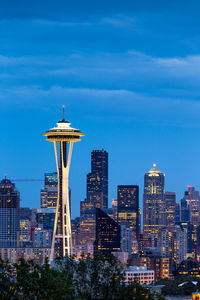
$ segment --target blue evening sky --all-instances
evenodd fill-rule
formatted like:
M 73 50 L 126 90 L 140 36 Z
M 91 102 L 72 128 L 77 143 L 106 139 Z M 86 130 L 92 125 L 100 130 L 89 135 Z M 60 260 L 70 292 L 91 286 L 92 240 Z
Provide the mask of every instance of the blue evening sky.
M 151 168 L 153 163 L 157 163 L 158 168 L 166 174 L 166 191 L 177 191 L 177 199 L 179 201 L 188 185 L 193 185 L 200 190 L 199 170 L 200 160 L 200 7 L 199 1 L 158 0 L 122 1 L 107 0 L 95 1 L 80 0 L 34 1 L 0 0 L 0 120 L 1 132 L 0 136 L 1 178 L 5 175 L 12 179 L 35 178 L 43 178 L 44 172 L 55 171 L 55 162 L 52 144 L 45 141 L 41 134 L 55 125 L 62 115 L 61 106 L 66 104 L 66 116 L 71 122 L 73 127 L 81 129 L 86 135 L 80 143 L 75 144 L 70 173 L 70 184 L 72 191 L 72 209 L 73 217 L 79 215 L 79 203 L 86 195 L 86 175 L 90 170 L 90 152 L 94 149 L 106 149 L 109 153 L 109 203 L 116 196 L 117 184 L 138 184 L 140 188 L 140 201 L 142 205 L 143 176 Z M 21 194 L 21 206 L 39 207 L 42 182 L 15 183 Z

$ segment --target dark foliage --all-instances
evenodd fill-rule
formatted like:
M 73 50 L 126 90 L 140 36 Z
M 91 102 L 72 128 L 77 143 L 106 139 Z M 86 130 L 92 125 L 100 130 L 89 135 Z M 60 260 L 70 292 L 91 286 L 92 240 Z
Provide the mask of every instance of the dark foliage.
M 0 261 L 0 299 L 23 300 L 51 300 L 55 299 L 86 300 L 131 300 L 154 299 L 152 294 L 146 289 L 137 283 L 125 284 L 123 275 L 119 263 L 115 257 L 110 255 L 106 257 L 97 256 L 94 258 L 89 257 L 79 259 L 78 261 L 71 257 L 56 261 L 51 268 L 47 261 L 46 261 L 44 265 L 39 265 L 31 260 L 26 262 L 23 258 L 18 263 L 12 265 L 7 262 Z M 157 299 L 163 299 L 159 294 Z

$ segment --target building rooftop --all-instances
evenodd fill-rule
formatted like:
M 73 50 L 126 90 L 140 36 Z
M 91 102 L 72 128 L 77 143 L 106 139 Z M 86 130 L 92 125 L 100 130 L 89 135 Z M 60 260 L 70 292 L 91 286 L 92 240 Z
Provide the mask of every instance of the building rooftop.
M 156 164 L 154 163 L 152 168 L 151 168 L 149 172 L 153 172 L 160 173 L 160 172 L 156 166 Z
M 126 271 L 147 271 L 147 267 L 139 266 L 129 266 L 129 267 L 124 270 Z

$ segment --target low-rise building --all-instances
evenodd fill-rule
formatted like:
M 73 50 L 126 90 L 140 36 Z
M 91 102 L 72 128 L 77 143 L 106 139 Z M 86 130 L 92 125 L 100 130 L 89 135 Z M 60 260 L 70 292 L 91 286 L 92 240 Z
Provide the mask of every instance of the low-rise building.
M 124 270 L 125 278 L 125 282 L 135 281 L 141 284 L 151 284 L 154 280 L 154 271 L 152 270 L 147 270 L 147 267 L 142 267 L 132 266 Z
M 28 260 L 33 259 L 35 262 L 43 264 L 45 261 L 45 259 L 50 257 L 50 248 L 32 248 L 26 247 L 28 248 L 21 247 L 18 248 L 0 248 L 0 256 L 3 261 L 7 261 L 7 260 L 11 263 L 15 263 L 19 261 L 20 258 L 25 258 L 23 259 Z

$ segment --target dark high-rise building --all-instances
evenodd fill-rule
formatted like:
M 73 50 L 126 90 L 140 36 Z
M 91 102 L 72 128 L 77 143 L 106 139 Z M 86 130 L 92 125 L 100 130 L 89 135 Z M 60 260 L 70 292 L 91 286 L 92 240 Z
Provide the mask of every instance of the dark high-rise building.
M 185 191 L 184 198 L 189 206 L 190 210 L 190 220 L 191 224 L 195 226 L 196 227 L 199 225 L 200 221 L 200 214 L 199 216 L 200 210 L 200 200 L 199 191 L 196 191 L 194 187 L 190 186 L 188 186 L 188 191 Z
M 97 208 L 96 211 L 96 239 L 94 245 L 94 253 L 103 254 L 103 255 L 109 253 L 113 252 L 120 251 L 120 226 L 102 210 Z
M 154 164 L 152 169 L 144 175 L 144 184 L 143 207 L 143 222 L 144 232 L 147 237 L 151 237 L 152 241 L 156 242 L 158 234 L 159 229 L 165 226 L 165 196 L 164 198 L 165 192 L 165 174 L 160 172 L 157 168 L 155 164 Z
M 118 187 L 117 210 L 117 222 L 121 225 L 126 225 L 127 228 L 132 229 L 133 233 L 135 234 L 134 238 L 138 240 L 139 232 L 139 186 L 135 185 L 119 185 Z
M 1 248 L 6 247 L 17 247 L 20 237 L 20 224 L 19 220 L 20 216 L 20 195 L 14 184 L 9 180 L 5 178 L 0 183 L 0 246 Z
M 104 150 L 93 150 L 91 154 L 91 173 L 87 174 L 87 199 L 92 196 L 90 195 L 94 193 L 94 197 L 103 198 L 103 207 L 100 208 L 107 208 L 108 206 L 108 152 Z
M 176 203 L 175 212 L 175 222 L 180 222 L 180 203 Z
M 193 244 L 193 250 L 196 255 L 197 253 L 197 242 L 198 234 L 197 230 L 200 223 L 200 198 L 199 191 L 196 191 L 194 187 L 192 186 L 188 186 L 188 190 L 184 192 L 184 198 L 187 203 L 189 210 L 189 217 L 190 223 L 193 227 L 193 232 L 192 236 Z
M 166 226 L 174 226 L 175 224 L 175 217 L 176 201 L 176 193 L 174 192 L 166 192 L 165 195 L 166 212 Z
M 77 246 L 79 244 L 80 230 L 80 217 L 76 217 L 76 218 L 71 220 L 72 232 L 72 243 L 73 247 Z
M 117 215 L 118 203 L 117 199 L 112 199 L 112 204 L 113 214 L 113 218 L 116 222 L 117 220 Z
M 186 199 L 184 198 L 180 200 L 180 221 L 183 222 L 190 222 L 190 211 L 189 204 L 188 204 Z
M 53 231 L 55 216 L 55 209 L 37 209 L 36 214 L 36 221 L 37 227 L 45 230 L 49 230 Z

